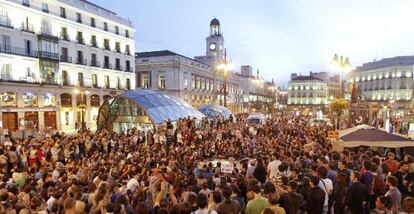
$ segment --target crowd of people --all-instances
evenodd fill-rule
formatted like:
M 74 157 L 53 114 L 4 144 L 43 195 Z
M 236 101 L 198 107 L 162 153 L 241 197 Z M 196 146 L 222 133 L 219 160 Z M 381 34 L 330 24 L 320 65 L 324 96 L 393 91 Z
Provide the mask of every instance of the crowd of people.
M 375 213 L 414 213 L 414 158 L 408 154 L 399 156 L 389 151 L 386 156 L 366 148 L 333 151 L 331 140 L 327 138 L 327 131 L 332 128 L 324 125 L 309 126 L 307 117 L 272 115 L 265 124 L 248 124 L 245 117 L 205 119 L 201 122 L 188 118 L 172 123 L 168 121 L 156 130 L 146 132 L 134 129 L 121 133 L 115 133 L 104 130 L 94 132 L 86 131 L 70 136 L 60 132 L 49 133 L 25 139 L 6 137 L 0 145 L 0 213 L 56 213 L 79 214 L 83 213 L 160 214 L 272 214 L 286 214 L 306 213 L 310 214 Z

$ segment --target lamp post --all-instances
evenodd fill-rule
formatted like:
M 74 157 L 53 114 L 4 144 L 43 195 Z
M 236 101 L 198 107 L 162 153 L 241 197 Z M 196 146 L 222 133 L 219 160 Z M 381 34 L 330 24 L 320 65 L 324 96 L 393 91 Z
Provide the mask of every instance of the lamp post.
M 339 58 L 337 54 L 335 54 L 331 62 L 331 64 L 338 68 L 339 68 L 340 73 L 339 74 L 339 91 L 338 98 L 343 98 L 342 79 L 342 71 L 346 72 L 350 70 L 352 68 L 348 57 L 346 57 L 346 58 L 341 55 Z
M 73 91 L 76 95 L 80 94 L 81 98 L 80 102 L 81 102 L 79 106 L 78 107 L 81 111 L 81 132 L 84 132 L 86 128 L 85 116 L 86 106 L 86 97 L 85 95 L 89 94 L 89 91 L 85 90 L 80 90 L 76 88 Z
M 226 58 L 225 58 L 223 62 L 218 65 L 217 65 L 216 69 L 218 74 L 222 76 L 224 78 L 223 87 L 223 99 L 224 107 L 227 107 L 227 78 L 228 72 L 231 68 L 231 64 L 228 62 Z

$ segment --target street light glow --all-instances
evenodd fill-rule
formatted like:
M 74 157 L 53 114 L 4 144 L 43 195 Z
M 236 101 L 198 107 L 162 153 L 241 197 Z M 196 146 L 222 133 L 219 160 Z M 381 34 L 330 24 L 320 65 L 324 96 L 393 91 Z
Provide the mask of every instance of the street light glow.
M 76 89 L 76 87 L 73 91 L 75 94 L 79 94 L 80 93 L 79 89 Z

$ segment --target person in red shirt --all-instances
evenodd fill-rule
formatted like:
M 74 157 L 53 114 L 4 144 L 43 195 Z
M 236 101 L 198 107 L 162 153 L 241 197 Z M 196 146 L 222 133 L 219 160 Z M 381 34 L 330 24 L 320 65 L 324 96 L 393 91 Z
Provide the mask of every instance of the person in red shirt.
M 386 165 L 391 173 L 391 174 L 395 174 L 398 171 L 399 167 L 399 162 L 395 160 L 395 155 L 394 153 L 390 153 L 386 156 L 389 158 L 385 161 L 384 160 L 384 164 L 386 164 Z

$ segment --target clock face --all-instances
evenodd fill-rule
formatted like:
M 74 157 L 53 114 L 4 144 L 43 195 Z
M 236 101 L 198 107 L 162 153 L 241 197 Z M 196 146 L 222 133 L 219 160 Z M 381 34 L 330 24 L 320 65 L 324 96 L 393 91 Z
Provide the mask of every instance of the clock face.
M 211 43 L 210 46 L 210 50 L 212 50 L 212 51 L 216 49 L 216 45 L 213 43 Z

